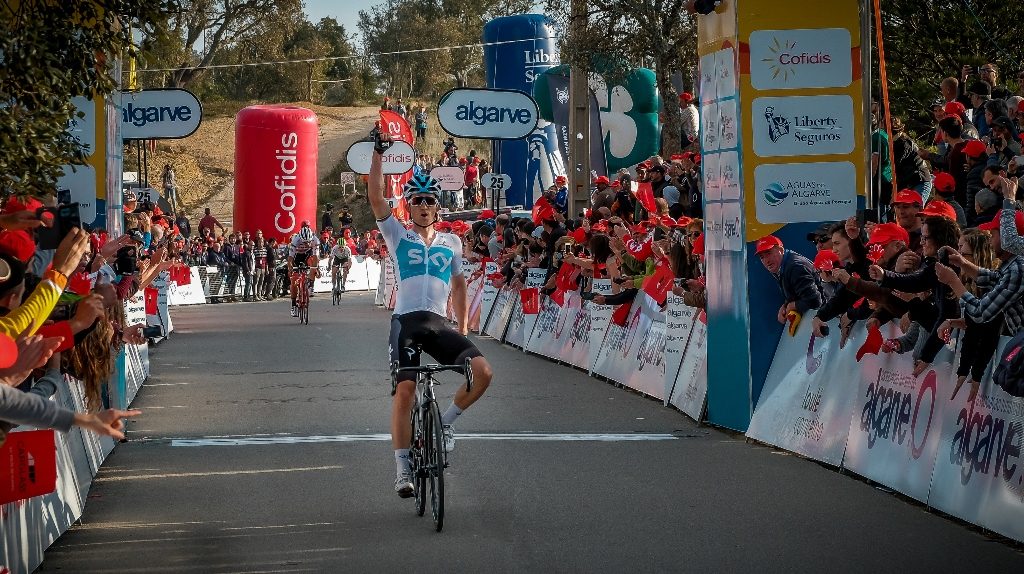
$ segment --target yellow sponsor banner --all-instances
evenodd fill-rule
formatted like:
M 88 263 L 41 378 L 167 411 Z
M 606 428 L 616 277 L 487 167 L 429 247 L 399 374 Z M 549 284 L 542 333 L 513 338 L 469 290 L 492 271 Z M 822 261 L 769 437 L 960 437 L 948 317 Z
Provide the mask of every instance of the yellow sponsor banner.
M 868 113 L 863 96 L 861 56 L 861 17 L 857 0 L 832 0 L 824 10 L 808 10 L 806 2 L 795 0 L 725 0 L 735 5 L 738 40 L 738 71 L 742 151 L 743 196 L 747 241 L 757 240 L 789 223 L 836 220 L 855 215 L 857 195 L 863 195 L 865 178 L 865 147 L 864 113 Z

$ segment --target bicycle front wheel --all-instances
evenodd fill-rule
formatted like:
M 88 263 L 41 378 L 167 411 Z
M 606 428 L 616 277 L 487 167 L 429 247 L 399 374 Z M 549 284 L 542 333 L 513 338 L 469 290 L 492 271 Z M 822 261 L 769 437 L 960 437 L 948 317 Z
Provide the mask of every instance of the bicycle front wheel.
M 433 401 L 430 405 L 425 422 L 424 436 L 427 446 L 426 456 L 429 473 L 430 493 L 433 519 L 436 531 L 439 532 L 443 529 L 444 512 L 444 463 L 445 457 L 443 431 L 439 409 L 437 402 Z
M 426 484 L 427 468 L 425 458 L 423 424 L 420 419 L 421 408 L 414 406 L 411 412 L 412 440 L 410 455 L 412 466 L 416 510 L 417 516 L 423 516 L 425 512 L 427 494 L 426 493 Z

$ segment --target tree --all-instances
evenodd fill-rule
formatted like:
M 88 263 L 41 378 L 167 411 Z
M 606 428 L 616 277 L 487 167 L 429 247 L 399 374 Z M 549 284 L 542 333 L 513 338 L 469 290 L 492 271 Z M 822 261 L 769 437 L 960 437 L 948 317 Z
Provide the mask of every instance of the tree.
M 205 67 L 211 64 L 221 51 L 242 41 L 269 18 L 281 12 L 301 10 L 301 0 L 181 0 L 181 9 L 170 20 L 170 32 L 173 37 L 183 39 L 184 59 L 180 63 L 168 67 L 179 67 L 171 76 L 169 83 L 175 87 L 188 87 L 202 76 L 206 71 Z M 196 46 L 203 39 L 203 52 L 197 56 Z
M 996 63 L 1001 67 L 1000 82 L 1012 80 L 1007 71 L 1022 70 L 1019 34 L 1021 17 L 1024 13 L 1020 3 L 1001 0 L 948 0 L 937 2 L 919 2 L 911 0 L 892 0 L 882 3 L 882 18 L 890 97 L 890 113 L 907 118 L 907 123 L 919 133 L 930 128 L 934 120 L 926 113 L 930 102 L 939 96 L 938 84 L 945 77 L 959 77 L 963 65 L 980 66 L 986 63 Z M 879 94 L 877 51 L 874 56 L 873 89 Z
M 89 152 L 65 130 L 74 117 L 72 98 L 83 96 L 89 98 L 110 94 L 118 85 L 117 68 L 112 66 L 113 58 L 138 54 L 142 48 L 133 44 L 131 26 L 148 30 L 151 36 L 160 36 L 163 13 L 177 8 L 173 0 L 92 0 L 88 2 L 54 2 L 47 0 L 23 0 L 0 3 L 0 51 L 3 61 L 0 71 L 0 140 L 0 190 L 20 194 L 40 195 L 51 194 L 64 165 L 83 165 Z
M 673 75 L 680 72 L 683 78 L 690 78 L 696 65 L 696 22 L 687 11 L 685 0 L 588 0 L 585 21 L 577 22 L 572 19 L 567 3 L 560 0 L 547 0 L 548 13 L 565 33 L 560 42 L 561 61 L 575 67 L 579 66 L 591 69 L 599 62 L 603 73 L 610 78 L 623 78 L 632 67 L 642 67 L 645 62 L 652 62 L 664 110 L 663 132 L 664 154 L 678 152 L 681 144 L 682 120 L 677 91 L 672 82 Z

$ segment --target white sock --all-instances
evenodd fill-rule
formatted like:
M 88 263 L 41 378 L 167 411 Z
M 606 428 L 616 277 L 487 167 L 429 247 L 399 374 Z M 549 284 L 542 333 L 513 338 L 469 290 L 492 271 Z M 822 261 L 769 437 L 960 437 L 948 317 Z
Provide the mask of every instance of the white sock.
M 398 474 L 407 473 L 411 473 L 411 462 L 409 452 L 410 449 L 395 449 L 394 454 L 395 454 L 396 470 Z
M 463 410 L 458 407 L 453 401 L 452 403 L 442 415 L 442 425 L 453 425 L 458 416 L 462 414 Z

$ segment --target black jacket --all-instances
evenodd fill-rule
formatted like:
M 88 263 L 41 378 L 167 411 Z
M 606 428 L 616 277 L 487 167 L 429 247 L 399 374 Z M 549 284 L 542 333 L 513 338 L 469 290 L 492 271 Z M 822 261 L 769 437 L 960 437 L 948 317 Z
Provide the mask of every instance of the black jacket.
M 822 305 L 823 295 L 820 279 L 811 261 L 805 257 L 795 252 L 786 250 L 784 254 L 779 273 L 776 277 L 787 304 L 793 301 L 796 305 L 796 310 L 801 316 L 811 309 L 817 309 Z

